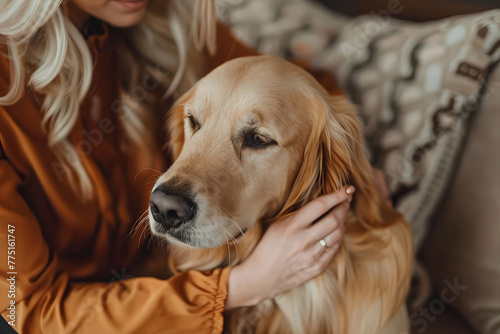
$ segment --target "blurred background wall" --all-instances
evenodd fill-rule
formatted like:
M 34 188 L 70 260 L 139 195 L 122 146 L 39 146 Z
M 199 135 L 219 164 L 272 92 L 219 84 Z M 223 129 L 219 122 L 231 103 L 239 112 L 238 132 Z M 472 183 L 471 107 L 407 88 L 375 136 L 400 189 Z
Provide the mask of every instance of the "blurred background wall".
M 473 13 L 500 7 L 500 1 L 496 0 L 351 0 L 347 1 L 331 0 L 318 0 L 321 2 L 336 11 L 352 16 L 370 13 L 372 11 L 378 11 L 386 9 L 389 3 L 400 3 L 405 9 L 399 14 L 393 16 L 397 18 L 416 21 L 424 21 L 438 19 L 461 14 Z

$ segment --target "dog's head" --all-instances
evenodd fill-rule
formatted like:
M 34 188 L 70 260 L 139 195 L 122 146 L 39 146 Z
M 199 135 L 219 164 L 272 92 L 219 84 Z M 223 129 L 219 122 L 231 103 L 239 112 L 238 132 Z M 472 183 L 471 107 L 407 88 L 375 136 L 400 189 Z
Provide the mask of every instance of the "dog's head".
M 228 237 L 240 235 L 259 219 L 270 220 L 289 214 L 319 195 L 333 192 L 346 184 L 354 184 L 357 188 L 352 206 L 359 221 L 366 227 L 384 226 L 383 212 L 384 207 L 372 179 L 371 169 L 363 151 L 360 125 L 353 108 L 345 98 L 331 96 L 304 70 L 288 62 L 268 56 L 237 58 L 219 67 L 202 79 L 176 102 L 170 113 L 169 124 L 169 147 L 176 162 L 158 179 L 150 198 L 150 224 L 154 234 L 164 236 L 171 241 L 178 242 L 201 248 L 213 248 L 225 244 Z

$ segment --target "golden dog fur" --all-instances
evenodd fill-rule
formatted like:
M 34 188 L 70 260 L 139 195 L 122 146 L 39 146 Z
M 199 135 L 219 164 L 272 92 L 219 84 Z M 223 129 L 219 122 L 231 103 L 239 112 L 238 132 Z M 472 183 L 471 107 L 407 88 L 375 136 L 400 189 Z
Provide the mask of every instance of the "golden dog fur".
M 251 253 L 268 224 L 294 212 L 315 197 L 334 192 L 347 184 L 354 184 L 356 189 L 346 223 L 346 232 L 339 251 L 324 273 L 300 287 L 253 307 L 239 309 L 230 315 L 227 323 L 233 333 L 329 333 L 403 333 L 409 329 L 404 302 L 408 292 L 412 262 L 412 246 L 409 228 L 403 217 L 382 200 L 375 186 L 372 173 L 363 148 L 361 126 L 353 106 L 343 97 L 332 97 L 304 70 L 283 60 L 267 56 L 237 58 L 221 66 L 201 80 L 171 108 L 169 123 L 169 146 L 176 161 L 157 183 L 173 182 L 178 185 L 190 183 L 201 211 L 195 221 L 181 233 L 187 238 L 182 244 L 175 236 L 166 236 L 172 245 L 170 264 L 174 272 L 195 269 L 204 270 L 239 263 Z M 258 131 L 266 140 L 272 138 L 277 143 L 263 149 L 251 149 L 241 144 L 246 131 Z M 247 230 L 241 237 L 233 239 L 240 229 Z M 155 234 L 154 221 L 151 226 Z

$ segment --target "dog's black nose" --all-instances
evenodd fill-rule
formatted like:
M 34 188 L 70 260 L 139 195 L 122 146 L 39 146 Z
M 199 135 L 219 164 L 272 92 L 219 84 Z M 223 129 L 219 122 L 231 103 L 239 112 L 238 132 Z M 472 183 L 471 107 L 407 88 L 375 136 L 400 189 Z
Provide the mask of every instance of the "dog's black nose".
M 149 202 L 152 215 L 155 220 L 166 228 L 177 227 L 193 218 L 196 213 L 196 204 L 184 196 L 175 194 L 170 194 L 161 186 L 154 190 L 150 197 L 150 201 Z

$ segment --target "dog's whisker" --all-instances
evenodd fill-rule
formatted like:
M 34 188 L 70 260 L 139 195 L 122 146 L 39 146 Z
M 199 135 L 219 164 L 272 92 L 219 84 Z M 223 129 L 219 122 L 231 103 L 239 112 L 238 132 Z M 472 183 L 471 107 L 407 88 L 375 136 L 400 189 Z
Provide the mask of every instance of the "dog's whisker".
M 130 231 L 125 238 L 128 237 L 129 237 L 133 238 L 135 235 L 137 231 L 144 221 L 144 216 L 148 214 L 148 209 L 146 209 L 138 218 L 135 222 L 133 226 Z
M 133 239 L 143 224 L 147 222 L 147 225 L 149 225 L 149 221 L 148 210 L 145 210 L 145 211 L 136 221 L 133 227 L 127 236 L 129 236 Z
M 224 236 L 225 237 L 228 250 L 228 264 L 230 267 L 231 261 L 231 252 L 229 240 L 227 237 L 227 231 L 223 226 L 219 224 L 219 227 L 223 230 Z
M 132 234 L 131 237 L 134 238 L 137 233 L 142 225 L 146 224 L 142 230 L 144 233 L 144 229 L 147 227 L 149 227 L 149 217 L 147 216 L 143 218 L 142 218 L 138 225 L 129 233 L 129 235 Z M 140 242 L 141 238 L 141 236 L 139 239 Z
M 236 252 L 236 256 L 235 261 L 238 261 L 239 259 L 239 253 L 238 248 L 237 246 L 238 242 L 230 232 L 225 228 L 221 225 L 219 223 L 219 225 L 225 232 L 226 233 L 231 237 L 234 247 L 234 248 Z M 230 253 L 229 256 L 230 258 Z M 230 263 L 229 264 L 230 266 Z
M 148 223 L 142 231 L 138 241 L 138 243 L 139 245 L 141 241 L 144 236 L 144 239 L 146 239 L 148 235 L 151 231 L 149 227 L 149 225 Z
M 211 257 L 212 259 L 212 254 L 214 250 L 210 248 L 203 248 L 203 249 L 205 253 L 205 261 L 203 262 L 207 263 L 205 262 L 210 262 Z
M 150 246 L 152 241 L 154 238 L 152 235 L 149 239 L 148 245 L 147 248 L 148 250 Z M 146 235 L 145 236 L 146 239 L 150 233 L 151 235 L 151 230 L 150 228 L 146 229 L 148 230 Z M 149 223 L 148 226 L 149 228 Z
M 239 231 L 241 236 L 245 235 L 244 234 L 243 230 L 240 227 L 237 222 L 233 220 L 229 220 L 231 223 L 237 227 Z M 234 238 L 235 243 L 239 244 L 239 240 L 235 239 Z M 243 238 L 244 241 L 247 239 Z
M 160 243 L 161 248 L 162 246 L 162 251 L 164 252 L 168 252 L 168 240 L 162 238 L 161 242 Z
M 241 228 L 238 223 L 235 219 L 229 219 L 230 222 L 236 226 L 238 230 L 241 234 L 242 235 L 244 234 L 243 230 Z
M 231 239 L 234 244 L 238 244 L 239 243 L 238 241 L 227 229 L 220 225 L 224 230 L 231 238 Z
M 231 216 L 231 219 L 227 219 L 236 226 L 241 234 L 243 235 L 244 233 L 239 224 L 232 213 L 227 210 L 223 208 L 220 208 L 224 211 L 229 215 Z
M 157 181 L 161 176 L 162 175 L 157 176 L 153 175 L 149 177 L 147 181 L 144 185 L 145 186 L 146 186 L 150 184 L 155 184 Z M 154 178 L 154 180 L 152 181 L 149 179 Z
M 138 239 L 137 247 L 139 248 L 140 246 L 141 240 L 142 242 L 142 235 L 143 237 L 144 233 L 148 232 L 146 230 L 148 229 L 149 225 L 149 223 L 147 227 L 146 225 L 144 229 L 143 227 L 141 234 Z
M 218 224 L 218 225 L 222 230 L 224 234 L 226 240 L 228 251 L 228 264 L 230 267 L 231 263 L 231 252 L 230 248 L 229 239 L 227 237 L 226 233 L 228 233 L 227 231 L 222 225 Z
M 144 184 L 144 186 L 148 186 L 152 184 L 154 185 L 156 182 L 156 180 L 152 181 L 149 181 Z
M 141 173 L 148 170 L 158 173 L 161 177 L 162 172 L 159 171 L 155 169 L 147 167 L 145 167 L 138 171 L 134 178 L 135 181 L 136 179 L 140 173 Z
M 138 230 L 144 223 L 146 221 L 150 218 L 149 217 L 148 215 L 145 215 L 136 225 L 131 232 L 135 233 L 133 234 L 137 233 Z
M 245 234 L 238 223 L 235 219 L 230 219 L 228 218 L 227 220 L 237 227 L 237 228 L 240 233 L 240 237 L 242 237 L 239 241 L 238 239 L 236 239 L 233 237 L 235 243 L 239 245 L 240 240 L 241 240 L 243 240 L 243 246 L 245 246 L 247 241 L 247 239 L 243 237 Z M 228 213 L 230 214 L 229 211 Z

